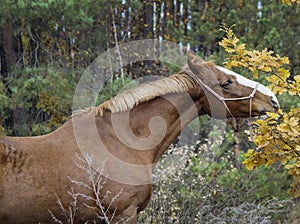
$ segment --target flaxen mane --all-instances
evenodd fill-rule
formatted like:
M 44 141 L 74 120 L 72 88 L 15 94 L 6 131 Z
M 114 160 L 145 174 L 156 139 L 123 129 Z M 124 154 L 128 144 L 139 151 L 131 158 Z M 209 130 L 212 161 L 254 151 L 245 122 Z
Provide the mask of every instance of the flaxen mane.
M 172 93 L 177 93 L 186 91 L 196 85 L 189 75 L 185 74 L 176 74 L 166 78 L 141 85 L 134 89 L 130 90 L 124 92 L 119 94 L 113 98 L 101 104 L 95 108 L 96 117 L 98 115 L 102 116 L 104 110 L 108 110 L 113 113 L 122 112 L 129 110 L 141 103 L 146 102 L 156 97 L 161 96 Z
M 196 86 L 196 83 L 194 79 L 191 75 L 191 71 L 189 69 L 186 65 L 179 73 L 159 80 L 148 83 L 143 84 L 134 89 L 128 90 L 121 93 L 109 100 L 103 103 L 96 107 L 92 107 L 77 111 L 73 112 L 73 116 L 79 115 L 83 113 L 88 113 L 95 114 L 95 116 L 102 116 L 105 110 L 111 111 L 113 113 L 122 112 L 127 111 L 142 103 L 146 102 L 159 96 L 168 95 L 166 94 L 175 93 L 186 92 L 187 90 Z M 205 62 L 202 66 L 210 67 L 212 66 L 211 62 Z

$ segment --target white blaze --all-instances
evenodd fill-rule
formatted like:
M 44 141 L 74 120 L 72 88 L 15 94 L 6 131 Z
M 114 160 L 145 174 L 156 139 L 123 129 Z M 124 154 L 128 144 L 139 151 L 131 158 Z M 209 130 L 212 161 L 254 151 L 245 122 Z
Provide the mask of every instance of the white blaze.
M 228 69 L 218 66 L 217 65 L 217 69 L 218 69 L 223 72 L 229 75 L 232 75 L 236 77 L 237 82 L 241 84 L 242 85 L 247 86 L 253 88 L 256 86 L 257 82 L 254 81 L 246 78 Z M 278 106 L 279 104 L 278 100 L 277 98 L 273 92 L 268 88 L 265 86 L 261 84 L 260 83 L 256 91 L 258 91 L 268 96 L 272 97 L 273 100 L 277 102 Z

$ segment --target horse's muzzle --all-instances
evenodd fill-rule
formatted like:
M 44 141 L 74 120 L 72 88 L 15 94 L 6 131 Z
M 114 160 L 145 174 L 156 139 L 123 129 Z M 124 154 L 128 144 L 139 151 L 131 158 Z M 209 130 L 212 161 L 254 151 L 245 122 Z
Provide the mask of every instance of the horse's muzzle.
M 270 102 L 271 106 L 275 109 L 276 112 L 280 107 L 279 103 L 277 99 L 273 99 L 275 98 L 272 96 L 270 96 Z

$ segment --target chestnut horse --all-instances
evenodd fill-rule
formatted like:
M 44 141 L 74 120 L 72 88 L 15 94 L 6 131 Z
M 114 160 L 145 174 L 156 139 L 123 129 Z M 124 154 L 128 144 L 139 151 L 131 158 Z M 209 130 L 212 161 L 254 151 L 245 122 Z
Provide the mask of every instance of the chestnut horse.
M 279 106 L 276 96 L 266 87 L 210 62 L 206 62 L 189 53 L 187 66 L 180 72 L 171 76 L 144 84 L 134 89 L 126 91 L 96 107 L 86 109 L 74 114 L 71 119 L 55 131 L 47 135 L 34 137 L 0 137 L 0 223 L 9 224 L 51 223 L 53 218 L 50 213 L 54 214 L 57 220 L 63 220 L 67 212 L 62 215 L 61 206 L 67 207 L 73 200 L 67 192 L 71 190 L 76 196 L 76 217 L 70 223 L 127 223 L 136 223 L 138 213 L 146 207 L 151 195 L 151 174 L 153 166 L 176 138 L 187 124 L 197 117 L 206 114 L 216 118 L 257 116 L 266 112 L 275 112 Z M 84 151 L 97 161 L 105 165 L 99 176 L 100 180 L 105 180 L 99 191 L 92 187 L 87 187 L 90 180 L 85 171 L 77 166 L 78 156 Z M 97 198 L 101 205 L 97 204 L 93 198 Z M 59 197 L 61 205 L 56 202 Z M 93 152 L 100 155 L 92 155 Z

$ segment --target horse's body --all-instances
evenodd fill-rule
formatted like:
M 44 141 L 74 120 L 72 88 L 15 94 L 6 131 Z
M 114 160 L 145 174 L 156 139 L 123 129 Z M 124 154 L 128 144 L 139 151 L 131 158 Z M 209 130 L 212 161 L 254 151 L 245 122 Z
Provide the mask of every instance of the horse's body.
M 106 214 L 115 223 L 122 220 L 128 223 L 136 223 L 138 213 L 146 207 L 151 195 L 151 170 L 152 164 L 156 163 L 185 126 L 198 115 L 209 114 L 220 118 L 232 115 L 238 117 L 256 116 L 267 111 L 275 111 L 278 107 L 278 103 L 273 93 L 263 86 L 255 87 L 253 83 L 223 69 L 199 61 L 195 58 L 189 58 L 190 71 L 157 81 L 123 94 L 91 110 L 92 113 L 84 112 L 74 116 L 57 130 L 45 136 L 31 137 L 0 137 L 0 223 L 12 224 L 23 223 L 51 223 L 51 218 L 49 210 L 59 219 L 63 220 L 55 193 L 65 207 L 71 199 L 67 192 L 71 190 L 95 197 L 92 191 L 79 184 L 74 184 L 68 177 L 83 183 L 89 183 L 89 178 L 85 172 L 76 165 L 77 157 L 83 151 L 74 129 L 79 128 L 86 148 L 100 150 L 106 149 L 114 159 L 102 159 L 106 162 L 104 168 L 108 174 L 99 196 L 103 206 L 110 209 Z M 97 207 L 92 200 L 88 200 L 84 197 L 78 196 L 78 209 L 74 223 L 83 223 L 88 220 L 92 223 L 93 219 L 99 222 L 92 207 Z M 191 70 L 205 84 L 215 91 L 227 98 L 248 96 L 253 93 L 251 106 L 249 108 L 249 98 L 236 101 L 227 101 L 225 109 L 222 102 L 210 93 L 204 91 L 190 74 Z M 129 143 L 127 145 L 117 136 L 113 118 L 121 128 L 129 124 L 130 134 L 121 131 Z M 145 167 L 132 172 L 118 168 L 117 160 L 134 166 Z M 102 145 L 95 144 L 91 137 L 96 134 L 91 129 L 92 123 L 96 126 L 97 134 L 101 140 Z M 205 75 L 204 67 L 209 68 L 221 85 L 216 86 L 211 77 Z M 143 150 L 137 150 L 135 138 L 144 140 L 150 138 L 151 142 L 143 141 Z M 212 111 L 212 104 L 218 105 L 225 114 Z M 144 90 L 150 94 L 143 95 L 140 90 Z M 158 144 L 151 144 L 153 141 L 159 139 Z M 125 99 L 127 95 L 131 96 L 130 101 Z M 128 120 L 124 119 L 127 110 Z M 114 173 L 120 172 L 119 176 Z
M 78 191 L 87 195 L 93 194 L 71 183 L 67 177 L 89 184 L 87 174 L 77 167 L 78 160 L 77 156 L 80 152 L 77 145 L 73 131 L 72 120 L 70 120 L 61 127 L 52 133 L 48 135 L 36 137 L 0 137 L 1 166 L 0 187 L 0 223 L 6 224 L 7 223 L 51 223 L 51 217 L 48 209 L 60 219 L 64 221 L 65 218 L 60 215 L 61 211 L 56 201 L 55 193 L 66 206 L 72 201 L 67 192 L 74 188 L 75 193 Z M 125 215 L 120 218 L 131 217 L 137 208 L 143 209 L 150 198 L 151 186 L 131 186 L 114 182 L 107 179 L 102 192 L 111 191 L 115 195 L 121 192 L 116 202 L 112 208 L 112 212 L 117 207 Z M 87 201 L 79 198 L 79 208 L 76 217 L 77 223 L 83 223 L 88 220 L 98 220 L 94 211 L 83 206 L 81 202 L 87 203 Z M 110 203 L 112 199 L 108 197 L 106 206 Z

